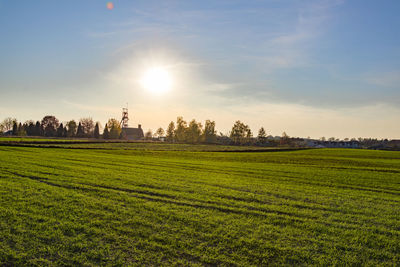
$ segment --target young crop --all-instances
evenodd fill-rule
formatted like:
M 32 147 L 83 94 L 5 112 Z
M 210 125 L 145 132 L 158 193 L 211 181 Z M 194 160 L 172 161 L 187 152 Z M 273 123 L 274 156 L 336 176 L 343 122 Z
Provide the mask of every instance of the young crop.
M 29 143 L 23 147 L 13 144 L 0 146 L 0 265 L 243 265 L 395 265 L 400 264 L 399 252 L 400 228 L 400 152 L 334 149 L 324 149 L 272 152 L 211 152 L 219 150 L 228 151 L 233 147 L 175 145 L 144 143 L 42 144 Z

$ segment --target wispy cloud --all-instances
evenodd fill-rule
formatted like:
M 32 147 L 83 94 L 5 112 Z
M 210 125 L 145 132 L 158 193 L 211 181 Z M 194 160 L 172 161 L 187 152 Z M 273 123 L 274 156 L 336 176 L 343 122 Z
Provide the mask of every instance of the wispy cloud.
M 400 88 L 400 70 L 394 70 L 396 71 L 383 72 L 385 73 L 370 74 L 366 75 L 365 79 L 368 83 L 379 86 L 388 87 L 393 87 Z
M 311 50 L 313 46 L 313 41 L 318 37 L 323 34 L 324 28 L 331 17 L 331 9 L 345 2 L 340 0 L 328 0 L 324 1 L 319 1 L 299 7 L 297 13 L 297 19 L 292 27 L 292 30 L 286 32 L 278 33 L 278 36 L 269 40 L 264 44 L 265 48 L 264 51 L 268 54 L 264 58 L 268 70 L 279 68 L 286 68 L 303 67 L 312 64 L 312 59 Z

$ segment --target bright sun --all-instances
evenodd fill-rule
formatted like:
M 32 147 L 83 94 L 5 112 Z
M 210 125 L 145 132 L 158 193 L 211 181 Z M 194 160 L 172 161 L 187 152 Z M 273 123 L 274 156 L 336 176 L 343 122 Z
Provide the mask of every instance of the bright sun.
M 171 80 L 170 74 L 164 68 L 160 67 L 155 67 L 147 70 L 142 78 L 140 82 L 142 86 L 153 93 L 157 94 L 161 94 L 165 92 L 170 90 L 172 81 Z

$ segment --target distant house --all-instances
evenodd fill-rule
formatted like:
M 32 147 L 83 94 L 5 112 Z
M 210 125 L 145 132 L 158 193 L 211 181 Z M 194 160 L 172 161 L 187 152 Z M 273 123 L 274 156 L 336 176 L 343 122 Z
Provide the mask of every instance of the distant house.
M 309 147 L 320 148 L 360 148 L 360 144 L 359 142 L 354 140 L 348 141 L 325 141 L 310 139 L 304 139 L 304 141 L 305 145 Z
M 11 130 L 4 132 L 3 135 L 6 136 L 12 136 L 12 130 Z
M 128 140 L 142 140 L 144 137 L 143 129 L 142 129 L 140 124 L 139 123 L 138 128 L 134 128 L 128 127 L 122 128 L 122 135 Z
M 351 140 L 353 141 L 321 141 L 317 142 L 318 147 L 335 148 L 360 148 L 360 143 L 357 141 Z

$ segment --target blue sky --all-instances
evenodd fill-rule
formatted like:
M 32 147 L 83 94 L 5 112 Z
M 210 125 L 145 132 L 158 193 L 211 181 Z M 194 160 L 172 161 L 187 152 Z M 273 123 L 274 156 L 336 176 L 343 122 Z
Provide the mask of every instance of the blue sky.
M 263 125 L 271 135 L 280 135 L 284 130 L 291 136 L 331 137 L 357 137 L 400 138 L 400 16 L 400 1 L 341 0 L 197 1 L 114 1 L 114 10 L 107 10 L 105 1 L 10 1 L 0 0 L 0 119 L 9 116 L 16 117 L 21 121 L 32 119 L 37 120 L 48 114 L 54 114 L 62 121 L 90 116 L 103 123 L 110 117 L 120 117 L 121 108 L 129 103 L 132 125 L 140 123 L 147 129 L 155 129 L 182 115 L 188 120 L 195 118 L 199 120 L 211 119 L 216 120 L 218 130 L 226 133 L 237 118 L 248 123 L 255 132 Z M 171 74 L 173 81 L 171 91 L 164 95 L 151 94 L 142 88 L 138 82 L 146 69 L 153 66 L 162 66 Z

